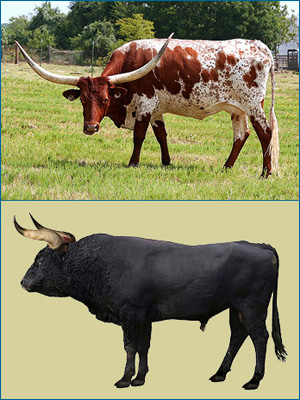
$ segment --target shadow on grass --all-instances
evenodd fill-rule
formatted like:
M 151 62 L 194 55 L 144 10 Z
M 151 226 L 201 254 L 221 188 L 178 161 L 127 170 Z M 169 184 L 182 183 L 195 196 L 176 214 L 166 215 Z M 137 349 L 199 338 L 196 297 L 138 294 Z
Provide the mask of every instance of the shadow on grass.
M 57 168 L 61 167 L 65 168 L 70 167 L 70 168 L 79 167 L 85 168 L 89 167 L 98 168 L 134 170 L 135 169 L 148 169 L 154 171 L 160 170 L 173 171 L 177 171 L 186 170 L 190 172 L 205 172 L 209 173 L 213 172 L 218 173 L 223 171 L 223 167 L 215 167 L 211 165 L 205 165 L 196 163 L 187 165 L 179 163 L 173 164 L 166 166 L 160 164 L 156 164 L 148 162 L 144 163 L 142 162 L 136 167 L 128 166 L 128 164 L 124 162 L 121 163 L 112 161 L 94 161 L 76 160 L 61 159 L 57 160 L 52 160 L 48 165 Z M 47 164 L 43 166 L 47 168 Z

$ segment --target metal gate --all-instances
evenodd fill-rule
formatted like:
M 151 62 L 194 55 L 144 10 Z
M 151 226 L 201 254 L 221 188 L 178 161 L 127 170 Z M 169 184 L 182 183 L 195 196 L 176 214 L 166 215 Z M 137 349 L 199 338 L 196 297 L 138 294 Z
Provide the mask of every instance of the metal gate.
M 291 70 L 298 70 L 299 66 L 298 61 L 298 50 L 294 49 L 290 49 L 287 51 L 288 65 L 288 69 Z

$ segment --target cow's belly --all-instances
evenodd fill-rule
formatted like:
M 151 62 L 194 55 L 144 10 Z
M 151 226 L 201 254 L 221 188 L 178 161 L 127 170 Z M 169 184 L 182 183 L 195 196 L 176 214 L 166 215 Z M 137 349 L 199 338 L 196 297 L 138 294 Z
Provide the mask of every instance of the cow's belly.
M 133 130 L 136 120 L 140 121 L 145 116 L 149 114 L 151 115 L 150 123 L 155 125 L 155 121 L 161 120 L 163 114 L 168 113 L 188 117 L 190 117 L 201 120 L 211 115 L 213 115 L 221 111 L 226 111 L 230 113 L 237 112 L 237 113 L 242 112 L 237 101 L 227 93 L 218 93 L 218 96 L 215 96 L 210 93 L 205 93 L 196 87 L 188 100 L 180 94 L 173 95 L 165 89 L 163 90 L 155 90 L 155 95 L 150 99 L 144 94 L 140 96 L 136 94 L 133 97 L 131 103 L 126 106 L 126 118 L 122 127 Z
M 156 304 L 154 316 L 153 320 L 159 321 L 168 319 L 189 320 L 199 321 L 206 318 L 208 319 L 217 314 L 230 307 L 229 299 L 222 299 L 215 295 L 213 296 L 206 296 L 193 293 L 195 294 L 193 296 L 178 294 L 178 296 L 172 297 L 169 302 L 168 300 Z

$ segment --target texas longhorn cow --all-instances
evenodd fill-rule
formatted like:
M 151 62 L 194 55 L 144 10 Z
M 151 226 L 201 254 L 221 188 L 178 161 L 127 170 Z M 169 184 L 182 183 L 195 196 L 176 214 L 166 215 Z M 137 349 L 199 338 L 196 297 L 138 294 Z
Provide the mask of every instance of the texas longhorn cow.
M 47 242 L 49 246 L 40 251 L 21 282 L 23 288 L 30 292 L 37 292 L 48 296 L 65 297 L 69 296 L 85 304 L 91 313 L 99 320 L 116 324 L 122 327 L 127 361 L 123 377 L 115 383 L 117 387 L 139 386 L 144 384 L 148 368 L 147 358 L 150 345 L 152 323 L 170 319 L 200 321 L 202 331 L 213 316 L 229 308 L 231 335 L 229 347 L 218 371 L 210 378 L 212 382 L 224 381 L 234 359 L 245 339 L 249 336 L 254 344 L 256 356 L 256 364 L 254 374 L 251 380 L 242 387 L 248 390 L 257 388 L 264 375 L 267 339 L 269 335 L 265 324 L 269 302 L 273 293 L 272 335 L 278 359 L 285 361 L 286 353 L 281 337 L 277 300 L 279 258 L 275 249 L 269 245 L 249 243 L 245 241 L 206 245 L 190 246 L 161 241 L 130 237 L 122 237 L 100 234 L 88 236 L 76 242 L 72 234 L 43 227 L 31 216 L 37 230 L 23 229 L 14 218 L 16 230 L 26 237 Z M 140 359 L 138 374 L 135 379 L 135 358 L 137 352 Z
M 117 126 L 133 130 L 134 149 L 129 164 L 134 167 L 139 164 L 140 153 L 147 129 L 150 123 L 161 148 L 162 165 L 168 165 L 170 160 L 163 114 L 169 113 L 201 119 L 224 110 L 231 115 L 233 131 L 233 147 L 224 167 L 232 168 L 249 134 L 248 117 L 260 141 L 263 153 L 263 164 L 262 177 L 267 177 L 278 169 L 279 146 L 277 121 L 274 110 L 275 92 L 274 64 L 272 54 L 266 45 L 256 40 L 201 41 L 172 39 L 169 44 L 172 34 L 162 47 L 164 41 L 160 39 L 140 40 L 127 43 L 114 51 L 101 76 L 96 78 L 63 76 L 50 73 L 37 65 L 17 43 L 23 55 L 33 70 L 45 79 L 56 83 L 72 85 L 80 88 L 65 91 L 63 95 L 71 101 L 80 97 L 83 106 L 84 122 L 83 133 L 90 135 L 98 131 L 101 120 L 107 115 Z M 270 117 L 268 122 L 263 108 L 269 71 L 271 71 L 271 81 L 272 91 Z

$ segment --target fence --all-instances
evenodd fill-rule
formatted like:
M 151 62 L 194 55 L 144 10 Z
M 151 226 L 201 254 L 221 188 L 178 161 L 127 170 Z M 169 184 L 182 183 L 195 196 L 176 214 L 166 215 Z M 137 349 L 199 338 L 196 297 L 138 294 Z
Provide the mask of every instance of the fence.
M 277 70 L 282 69 L 286 69 L 288 68 L 287 55 L 277 55 L 276 59 L 275 60 L 275 65 Z
M 84 51 L 66 50 L 60 50 L 50 47 L 42 48 L 41 50 L 26 48 L 26 52 L 38 63 L 51 63 L 61 65 L 91 65 L 91 52 Z M 16 50 L 14 46 L 6 48 L 1 46 L 1 63 L 14 63 L 23 62 L 23 57 L 19 58 L 18 54 L 16 54 Z

